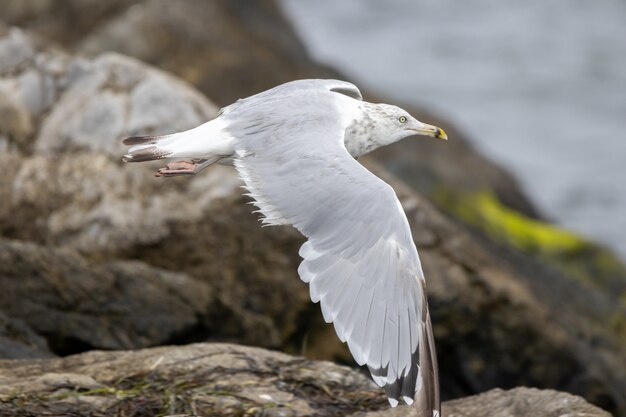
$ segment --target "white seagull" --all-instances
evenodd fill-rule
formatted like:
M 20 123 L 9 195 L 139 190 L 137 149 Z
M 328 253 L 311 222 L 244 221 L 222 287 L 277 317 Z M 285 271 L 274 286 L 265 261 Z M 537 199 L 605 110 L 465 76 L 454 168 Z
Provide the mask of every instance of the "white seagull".
M 157 177 L 193 174 L 216 162 L 233 163 L 260 212 L 266 225 L 294 225 L 308 240 L 298 251 L 303 260 L 298 269 L 301 279 L 309 284 L 311 301 L 320 303 L 325 322 L 333 322 L 338 337 L 347 344 L 358 365 L 367 365 L 376 384 L 384 388 L 391 404 L 394 408 L 400 399 L 410 405 L 415 401 L 422 416 L 435 417 L 440 415 L 439 385 L 436 355 L 422 269 L 406 216 L 393 189 L 357 162 L 356 157 L 409 136 L 422 135 L 447 139 L 443 129 L 420 122 L 398 106 L 365 102 L 356 86 L 348 82 L 333 80 L 299 80 L 284 84 L 234 103 L 220 110 L 216 118 L 191 130 L 164 136 L 129 137 L 122 142 L 131 146 L 123 160 L 129 163 L 169 158 L 182 158 L 191 160 L 172 162 L 157 172 Z

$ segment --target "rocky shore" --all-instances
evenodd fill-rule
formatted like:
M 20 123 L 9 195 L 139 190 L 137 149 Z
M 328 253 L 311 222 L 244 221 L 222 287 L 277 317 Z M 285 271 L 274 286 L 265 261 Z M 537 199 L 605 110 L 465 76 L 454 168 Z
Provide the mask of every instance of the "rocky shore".
M 123 166 L 121 137 L 187 129 L 215 116 L 218 106 L 296 77 L 344 77 L 331 69 L 312 62 L 273 1 L 235 2 L 180 0 L 113 1 L 99 8 L 90 2 L 45 0 L 30 8 L 18 0 L 6 0 L 0 9 L 0 98 L 0 162 L 5 168 L 0 186 L 0 358 L 0 415 L 288 415 L 392 415 L 382 394 L 357 371 L 319 360 L 354 366 L 348 352 L 325 322 L 296 273 L 302 239 L 292 228 L 261 228 L 241 192 L 234 169 L 216 166 L 198 176 L 164 180 L 153 177 L 154 166 Z M 477 153 L 453 127 L 449 145 L 407 140 L 362 162 L 394 186 L 407 214 L 426 274 L 444 398 L 483 394 L 445 403 L 444 416 L 507 416 L 608 415 L 572 395 L 517 386 L 567 391 L 622 417 L 626 415 L 626 270 L 604 250 L 546 225 L 510 175 Z M 235 345 L 192 342 L 227 342 L 279 350 L 305 358 Z M 421 109 L 412 109 L 417 116 L 448 127 Z M 80 24 L 67 25 L 68 16 L 78 17 Z
M 313 361 L 263 349 L 225 344 L 192 344 L 182 346 L 111 352 L 93 351 L 60 359 L 49 359 L 30 362 L 20 361 L 0 361 L 0 415 L 87 415 L 96 417 L 113 415 L 132 416 L 212 416 L 221 417 L 250 415 L 271 417 L 326 416 L 380 417 L 385 416 L 416 416 L 415 409 L 404 405 L 391 411 L 382 392 L 367 376 L 350 368 L 323 361 Z M 566 415 L 574 417 L 606 417 L 610 414 L 585 402 L 582 398 L 554 391 L 524 388 L 509 390 L 495 389 L 479 395 L 443 403 L 442 414 L 449 417 L 554 417 Z

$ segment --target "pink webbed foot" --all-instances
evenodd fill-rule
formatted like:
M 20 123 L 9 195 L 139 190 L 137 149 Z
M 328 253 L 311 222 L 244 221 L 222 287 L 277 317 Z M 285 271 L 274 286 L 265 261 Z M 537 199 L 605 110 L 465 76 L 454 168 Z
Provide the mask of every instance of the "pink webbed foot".
M 193 175 L 200 171 L 201 167 L 201 161 L 194 161 L 190 162 L 186 161 L 175 161 L 167 164 L 165 168 L 160 168 L 154 176 L 161 177 L 168 177 L 182 175 Z

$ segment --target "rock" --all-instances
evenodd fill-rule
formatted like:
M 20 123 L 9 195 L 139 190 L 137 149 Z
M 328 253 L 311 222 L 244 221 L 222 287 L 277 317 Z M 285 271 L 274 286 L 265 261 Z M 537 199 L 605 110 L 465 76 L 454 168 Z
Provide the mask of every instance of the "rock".
M 174 128 L 187 127 L 204 119 L 216 109 L 193 90 L 178 85 L 179 81 L 167 78 L 164 74 L 156 72 L 130 59 L 108 54 L 92 62 L 79 58 L 75 59 L 57 50 L 46 47 L 18 29 L 12 29 L 0 41 L 0 58 L 7 57 L 0 70 L 0 108 L 7 117 L 0 130 L 11 140 L 4 148 L 4 152 L 11 151 L 32 152 L 37 141 L 40 150 L 47 151 L 51 141 L 58 140 L 64 146 L 78 148 L 85 136 L 90 140 L 95 149 L 100 150 L 103 143 L 116 144 L 120 148 L 119 137 L 133 130 L 152 130 L 153 121 L 138 119 L 136 106 L 147 106 L 158 114 L 163 114 L 163 107 L 167 107 Z M 140 91 L 156 87 L 162 87 L 169 81 L 177 91 L 163 91 L 160 104 Z M 131 114 L 124 120 L 115 119 L 116 114 L 111 114 L 110 97 L 119 101 Z M 190 112 L 182 118 L 183 109 L 177 113 L 175 105 L 184 100 L 194 107 L 196 113 Z M 124 85 L 132 76 L 139 78 L 137 91 L 133 91 L 134 85 Z M 43 137 L 37 137 L 44 117 L 47 123 Z M 81 118 L 77 119 L 74 115 L 77 106 L 81 107 Z M 47 114 L 54 103 L 55 107 L 52 115 Z M 65 104 L 59 106 L 55 104 L 62 98 Z M 191 122 L 187 119 L 196 116 Z
M 317 414 L 321 415 L 348 414 L 352 411 L 388 407 L 382 392 L 364 375 L 351 369 L 326 362 L 311 361 L 261 349 L 225 344 L 196 344 L 178 347 L 169 347 L 123 352 L 90 352 L 61 359 L 35 362 L 0 361 L 0 414 L 20 415 L 30 413 L 38 415 L 52 412 L 97 415 L 106 411 L 110 414 L 143 415 L 190 413 L 207 416 L 250 415 L 292 416 Z M 43 397 L 51 399 L 47 401 L 36 400 Z M 267 409 L 271 414 L 260 414 Z
M 77 81 L 85 72 L 89 72 L 89 62 L 83 59 L 71 57 L 38 38 L 15 28 L 6 31 L 0 39 L 0 90 L 12 98 L 16 106 L 23 107 L 18 111 L 25 111 L 35 130 L 39 126 L 40 120 L 57 100 L 65 88 Z M 29 152 L 33 149 L 21 149 Z
M 88 31 L 99 25 L 106 19 L 139 0 L 110 0 L 103 2 L 96 0 L 35 0 L 31 1 L 7 0 L 0 3 L 0 17 L 5 23 L 24 27 L 42 34 L 46 38 L 52 39 L 66 45 L 75 42 Z
M 256 348 L 225 344 L 196 344 L 179 347 L 165 347 L 123 352 L 90 352 L 65 358 L 34 361 L 0 361 L 0 414 L 17 416 L 36 415 L 118 415 L 238 416 L 242 415 L 285 416 L 416 416 L 414 407 L 401 406 L 391 410 L 382 391 L 360 372 L 327 362 L 313 361 Z M 443 416 L 480 417 L 487 415 L 496 417 L 609 416 L 606 412 L 587 403 L 582 399 L 565 393 L 520 388 L 509 391 L 494 390 L 481 395 L 443 403 Z
M 15 29 L 9 29 L 0 23 L 0 33 L 2 37 L 0 44 L 0 72 L 4 75 L 17 69 L 21 66 L 32 60 L 35 52 L 32 42 L 21 30 Z
M 211 308 L 213 294 L 207 286 L 192 280 L 184 274 L 163 271 L 135 261 L 116 261 L 100 263 L 91 263 L 69 249 L 53 249 L 16 241 L 0 240 L 0 304 L 6 313 L 25 322 L 40 335 L 45 335 L 52 350 L 60 355 L 93 348 L 115 349 L 143 347 L 170 342 L 201 326 Z M 22 330 L 35 344 L 38 350 L 45 350 L 45 343 Z
M 24 147 L 28 137 L 32 134 L 32 123 L 28 113 L 9 95 L 0 89 L 0 149 L 5 152 L 16 148 Z
M 329 76 L 333 73 L 312 62 L 302 44 L 284 18 L 275 1 L 235 2 L 192 0 L 146 0 L 111 19 L 107 24 L 85 36 L 76 47 L 77 52 L 93 55 L 105 51 L 114 51 L 134 57 L 177 75 L 193 84 L 221 105 L 229 104 L 237 99 L 293 79 Z
M 49 350 L 45 339 L 36 333 L 25 323 L 21 320 L 8 317 L 0 310 L 0 359 L 29 358 L 49 357 L 54 356 Z
M 79 153 L 64 153 L 54 157 L 39 155 L 24 157 L 9 154 L 0 156 L 0 163 L 19 166 L 17 170 L 7 177 L 9 188 L 0 187 L 0 194 L 5 193 L 0 204 L 0 229 L 8 236 L 21 239 L 29 239 L 43 244 L 47 243 L 62 244 L 86 253 L 103 252 L 116 252 L 122 255 L 124 250 L 138 245 L 159 242 L 169 236 L 172 221 L 198 221 L 204 210 L 221 198 L 239 190 L 239 182 L 234 172 L 222 167 L 209 171 L 207 175 L 199 176 L 190 181 L 164 181 L 154 178 L 151 168 L 134 165 L 122 167 L 120 163 L 101 153 L 83 152 Z
M 41 50 L 36 42 L 18 30 L 12 30 L 8 36 L 0 39 L 0 57 L 3 50 L 21 50 L 31 52 L 12 66 L 7 66 L 0 80 L 0 108 L 3 89 L 13 100 L 11 114 L 23 114 L 23 119 L 33 123 L 21 136 L 13 132 L 0 155 L 3 164 L 16 166 L 0 186 L 0 228 L 5 236 L 34 240 L 40 243 L 59 242 L 86 251 L 121 249 L 138 239 L 146 244 L 167 235 L 167 222 L 174 218 L 197 219 L 202 208 L 239 185 L 235 175 L 210 176 L 187 181 L 156 182 L 149 173 L 155 166 L 137 166 L 123 171 L 120 156 L 126 148 L 119 141 L 125 136 L 187 129 L 213 117 L 217 110 L 215 106 L 184 83 L 129 58 L 113 54 L 105 54 L 91 61 L 71 58 L 58 51 Z M 198 204 L 180 205 L 190 193 Z M 12 125 L 4 125 L 14 131 L 20 131 Z M 214 180 L 220 183 L 209 186 Z
M 445 402 L 442 406 L 442 415 L 448 417 L 565 417 L 610 417 L 611 414 L 588 403 L 582 398 L 565 393 L 552 390 L 540 390 L 532 388 L 521 387 L 508 390 L 494 389 L 478 395 Z M 414 408 L 408 409 L 396 408 L 398 409 L 358 413 L 354 414 L 353 417 L 419 417 Z
M 18 146 L 2 146 L 7 150 L 46 153 L 57 151 L 90 150 L 107 153 L 117 159 L 125 147 L 119 142 L 123 137 L 135 134 L 156 134 L 187 129 L 202 123 L 216 115 L 217 107 L 185 83 L 164 73 L 153 69 L 133 59 L 110 53 L 101 55 L 91 60 L 74 58 L 47 46 L 17 29 L 10 29 L 0 40 L 0 135 L 9 136 Z M 25 138 L 32 138 L 33 146 L 24 145 Z
M 499 417 L 517 416 L 522 417 L 559 417 L 563 416 L 580 417 L 610 417 L 609 413 L 591 405 L 579 397 L 564 393 L 551 390 L 540 390 L 522 387 L 506 391 L 495 389 L 480 395 L 447 402 L 444 406 L 442 411 L 443 415 L 451 417 L 480 417 L 484 416 Z
M 36 142 L 35 152 L 47 154 L 51 152 L 85 150 L 105 153 L 117 159 L 127 149 L 120 141 L 125 136 L 141 134 L 161 134 L 184 130 L 202 123 L 215 116 L 217 108 L 196 92 L 180 81 L 158 71 L 154 70 L 135 60 L 114 54 L 106 54 L 96 58 L 88 64 L 82 77 L 67 87 L 63 95 L 42 124 Z

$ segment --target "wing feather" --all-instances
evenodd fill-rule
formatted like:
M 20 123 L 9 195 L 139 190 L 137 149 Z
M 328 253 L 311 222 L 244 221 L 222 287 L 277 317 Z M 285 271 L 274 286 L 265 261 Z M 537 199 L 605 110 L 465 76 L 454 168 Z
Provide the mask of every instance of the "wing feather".
M 367 365 L 375 382 L 385 389 L 393 406 L 400 400 L 411 403 L 414 397 L 430 417 L 439 414 L 438 381 L 432 331 L 425 293 L 425 283 L 418 255 L 410 233 L 408 222 L 393 189 L 354 160 L 343 146 L 344 122 L 336 115 L 342 112 L 334 104 L 340 95 L 323 87 L 320 92 L 306 95 L 307 99 L 294 104 L 294 96 L 291 92 L 284 105 L 276 96 L 267 110 L 258 103 L 238 103 L 239 108 L 231 112 L 230 133 L 238 139 L 235 165 L 249 192 L 268 224 L 292 224 L 309 239 L 299 251 L 303 259 L 298 271 L 302 281 L 309 283 L 311 299 L 320 303 L 325 322 L 333 322 L 339 339 L 346 342 L 357 363 Z M 272 114 L 290 112 L 294 120 L 276 124 Z

